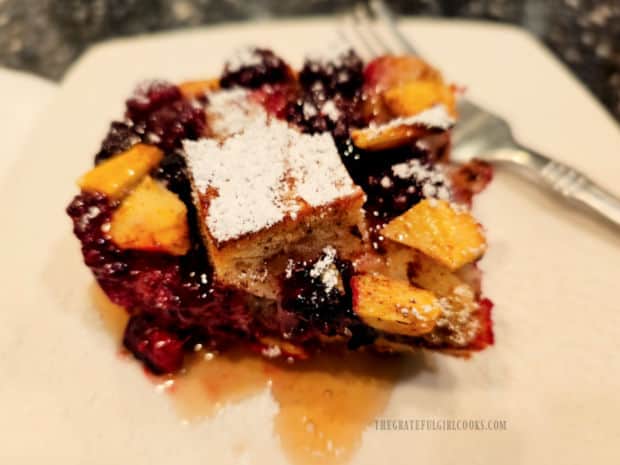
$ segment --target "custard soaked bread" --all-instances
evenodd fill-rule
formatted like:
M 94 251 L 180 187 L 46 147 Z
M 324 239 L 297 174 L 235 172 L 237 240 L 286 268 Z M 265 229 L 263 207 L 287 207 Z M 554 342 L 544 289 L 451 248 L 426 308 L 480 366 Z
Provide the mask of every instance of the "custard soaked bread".
M 225 284 L 243 289 L 260 297 L 277 298 L 279 292 L 276 279 L 284 270 L 285 258 L 309 259 L 318 256 L 327 245 L 334 247 L 342 258 L 351 259 L 362 251 L 362 234 L 365 229 L 362 207 L 366 199 L 363 191 L 353 183 L 341 160 L 334 142 L 329 134 L 305 134 L 239 101 L 229 101 L 242 113 L 237 120 L 245 119 L 249 124 L 238 129 L 234 134 L 216 135 L 217 139 L 187 140 L 184 146 L 202 233 L 217 280 Z M 246 95 L 236 94 L 239 99 L 248 99 Z

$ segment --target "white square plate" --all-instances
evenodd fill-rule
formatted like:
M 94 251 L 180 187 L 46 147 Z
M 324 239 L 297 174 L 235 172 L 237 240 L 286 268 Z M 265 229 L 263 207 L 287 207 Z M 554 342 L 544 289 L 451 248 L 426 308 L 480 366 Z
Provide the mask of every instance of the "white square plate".
M 113 464 L 286 463 L 271 429 L 276 406 L 267 392 L 222 410 L 214 419 L 183 426 L 167 398 L 155 392 L 137 364 L 117 359 L 116 344 L 102 329 L 88 293 L 93 279 L 83 263 L 64 208 L 76 192 L 75 179 L 89 167 L 109 121 L 122 115 L 124 99 L 140 79 L 158 77 L 176 80 L 217 75 L 226 56 L 239 45 L 256 44 L 271 47 L 297 66 L 306 51 L 315 49 L 317 41 L 333 35 L 335 23 L 324 20 L 223 26 L 112 42 L 93 48 L 72 68 L 20 160 L 0 190 L 3 204 L 2 260 L 3 309 L 0 313 L 0 364 L 4 376 L 0 386 L 0 462 L 15 464 Z M 619 458 L 620 380 L 620 234 L 566 208 L 513 175 L 499 171 L 489 189 L 478 200 L 476 212 L 489 231 L 490 249 L 483 262 L 485 293 L 495 301 L 496 345 L 468 361 L 429 354 L 428 367 L 398 386 L 383 417 L 399 419 L 459 419 L 498 418 L 507 420 L 507 432 L 385 432 L 369 427 L 352 464 L 455 463 L 615 463 Z M 424 54 L 451 79 L 468 86 L 471 97 L 509 119 L 520 141 L 571 164 L 620 194 L 620 132 L 611 118 L 548 52 L 528 35 L 514 28 L 470 22 L 441 22 L 418 20 L 402 24 Z

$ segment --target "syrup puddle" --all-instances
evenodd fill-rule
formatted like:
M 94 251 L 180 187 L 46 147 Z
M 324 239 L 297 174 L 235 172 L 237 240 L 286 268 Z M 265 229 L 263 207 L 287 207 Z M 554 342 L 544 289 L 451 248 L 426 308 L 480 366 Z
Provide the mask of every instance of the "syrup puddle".
M 123 307 L 117 305 L 110 301 L 101 288 L 97 284 L 93 284 L 90 292 L 94 305 L 100 316 L 105 329 L 113 336 L 115 341 L 122 342 L 122 337 L 129 318 L 128 314 Z
M 381 414 L 389 400 L 393 386 L 407 374 L 408 359 L 404 357 L 384 357 L 360 353 L 335 353 L 319 355 L 311 360 L 289 364 L 285 362 L 271 361 L 250 354 L 230 353 L 216 355 L 200 351 L 188 357 L 187 368 L 183 373 L 171 377 L 157 378 L 158 387 L 167 391 L 182 419 L 195 422 L 213 415 L 219 408 L 258 393 L 268 387 L 279 406 L 279 412 L 274 421 L 275 429 L 287 458 L 296 465 L 346 464 L 359 445 L 363 431 Z M 97 285 L 93 287 L 93 297 L 107 330 L 120 342 L 127 317 L 123 309 L 111 303 Z

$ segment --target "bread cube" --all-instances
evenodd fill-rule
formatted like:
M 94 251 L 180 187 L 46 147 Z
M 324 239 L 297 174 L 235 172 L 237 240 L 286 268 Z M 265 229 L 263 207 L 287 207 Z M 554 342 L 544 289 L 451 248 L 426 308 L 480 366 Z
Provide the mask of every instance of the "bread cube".
M 268 121 L 261 119 L 240 129 L 237 133 L 221 141 L 217 138 L 185 142 L 184 147 L 203 237 L 218 281 L 247 291 L 261 297 L 274 298 L 278 295 L 277 281 L 284 270 L 287 257 L 315 258 L 327 245 L 333 246 L 341 257 L 346 258 L 360 250 L 362 241 L 360 232 L 365 228 L 362 207 L 365 200 L 364 192 L 353 183 L 341 161 L 333 140 L 329 134 L 310 135 L 301 133 L 280 121 Z

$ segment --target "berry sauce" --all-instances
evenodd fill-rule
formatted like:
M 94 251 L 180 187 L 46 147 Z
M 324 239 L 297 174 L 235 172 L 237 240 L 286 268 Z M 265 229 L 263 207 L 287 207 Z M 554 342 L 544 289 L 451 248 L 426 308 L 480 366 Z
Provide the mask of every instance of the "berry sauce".
M 229 327 L 242 329 L 252 334 L 247 313 L 245 294 L 212 285 L 212 271 L 207 260 L 207 254 L 199 240 L 193 239 L 192 249 L 185 256 L 179 257 L 158 253 L 118 249 L 107 237 L 105 232 L 116 204 L 100 194 L 83 193 L 75 197 L 67 210 L 74 223 L 74 233 L 81 242 L 84 261 L 90 268 L 102 289 L 113 302 L 125 308 L 133 316 L 144 318 L 153 328 L 153 332 L 147 339 L 155 338 L 154 334 L 174 333 L 180 339 L 199 339 L 218 345 L 230 339 Z M 123 342 L 139 359 L 147 361 L 151 368 L 156 365 L 152 357 L 178 360 L 176 356 L 170 355 L 142 353 L 141 348 L 150 351 L 153 345 L 141 343 L 139 339 L 145 337 L 144 332 L 129 328 Z M 165 346 L 177 351 L 177 343 Z M 153 371 L 167 371 L 162 368 Z
M 182 368 L 184 357 L 184 340 L 177 334 L 161 328 L 147 315 L 134 315 L 130 319 L 126 327 L 123 339 L 124 346 L 146 365 L 153 374 L 163 374 L 175 372 Z

